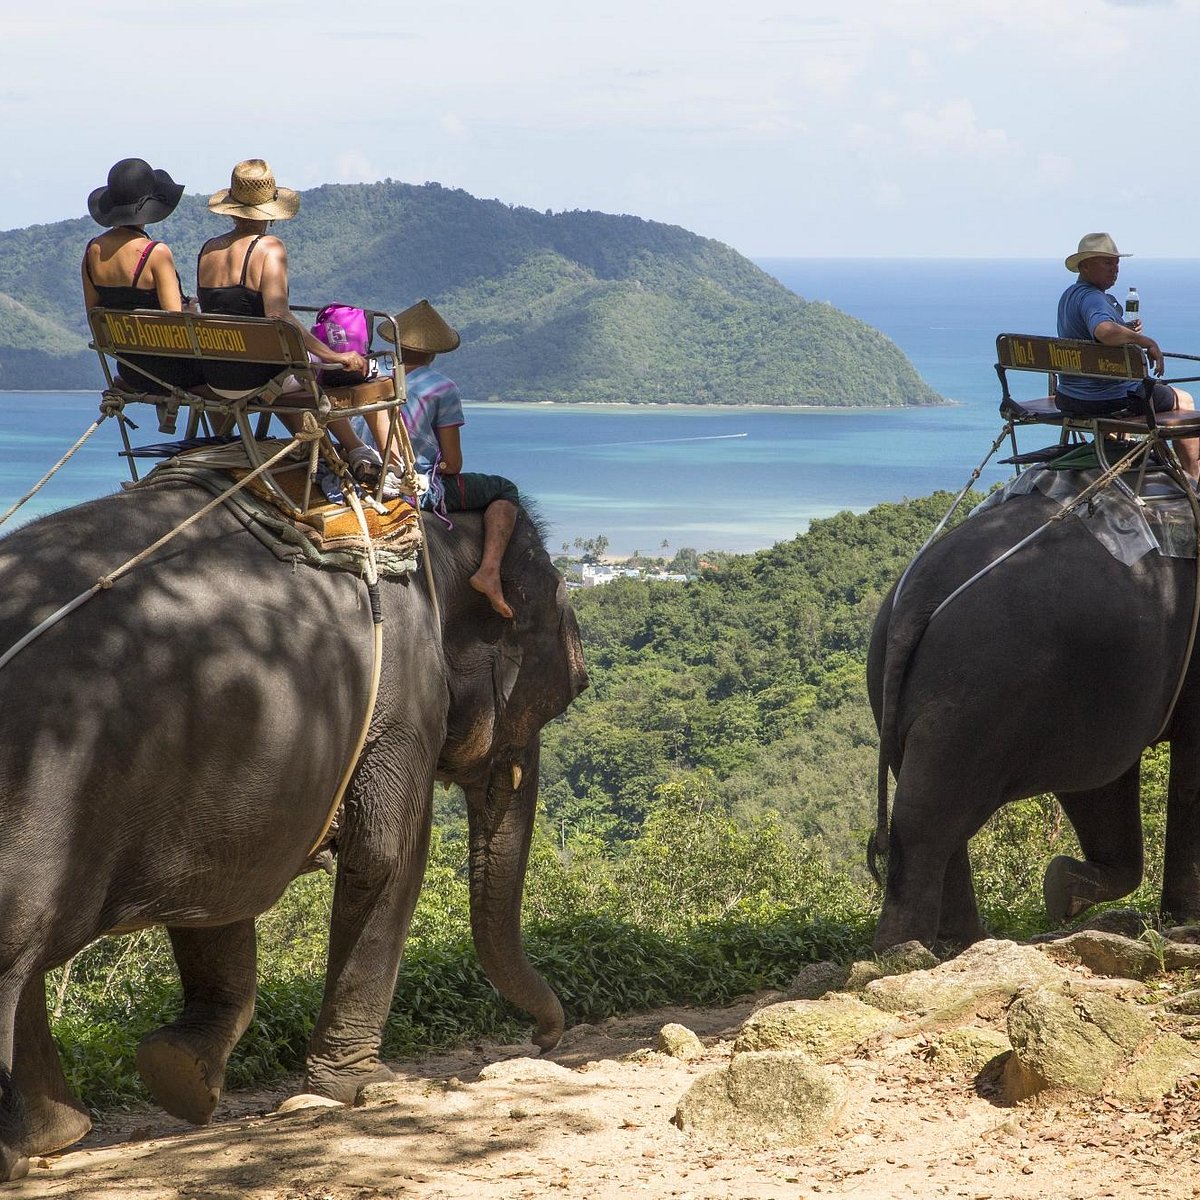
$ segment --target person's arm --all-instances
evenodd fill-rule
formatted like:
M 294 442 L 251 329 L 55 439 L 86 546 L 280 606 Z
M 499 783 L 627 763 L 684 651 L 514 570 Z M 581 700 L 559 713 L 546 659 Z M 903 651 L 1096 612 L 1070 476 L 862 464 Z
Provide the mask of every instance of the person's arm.
M 81 278 L 85 309 L 90 309 L 99 306 L 99 296 L 89 277 L 87 269 L 87 255 L 90 250 L 90 244 L 85 250 L 85 254 L 81 264 Z
M 460 425 L 450 425 L 436 428 L 434 432 L 439 443 L 440 453 L 439 472 L 446 474 L 457 474 L 462 471 L 463 461 L 461 445 Z
M 301 333 L 306 348 L 312 356 L 322 363 L 339 366 L 349 371 L 365 372 L 367 368 L 366 360 L 356 352 L 338 353 L 317 338 L 290 311 L 286 250 L 282 242 L 275 238 L 264 238 L 260 244 L 264 257 L 259 291 L 263 295 L 264 315 L 290 321 Z
M 1150 359 L 1153 373 L 1159 376 L 1164 375 L 1165 363 L 1161 349 L 1155 341 L 1147 336 L 1128 327 L 1111 320 L 1102 320 L 1092 328 L 1092 335 L 1096 341 L 1108 346 L 1135 345 L 1145 350 Z
M 161 310 L 175 312 L 182 311 L 182 298 L 177 270 L 170 247 L 160 242 L 152 250 L 146 265 L 158 297 Z

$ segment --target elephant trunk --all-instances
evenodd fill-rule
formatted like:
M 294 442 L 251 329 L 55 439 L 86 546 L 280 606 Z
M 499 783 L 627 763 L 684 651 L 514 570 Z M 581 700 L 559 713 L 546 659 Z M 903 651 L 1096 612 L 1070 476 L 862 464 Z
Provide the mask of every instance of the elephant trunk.
M 470 837 L 470 890 L 472 934 L 479 959 L 488 978 L 505 998 L 531 1014 L 537 1023 L 533 1041 L 544 1051 L 556 1046 L 564 1029 L 564 1015 L 559 999 L 526 957 L 521 934 L 521 904 L 537 798 L 538 744 L 536 737 L 517 762 L 495 762 L 486 785 L 466 787 Z

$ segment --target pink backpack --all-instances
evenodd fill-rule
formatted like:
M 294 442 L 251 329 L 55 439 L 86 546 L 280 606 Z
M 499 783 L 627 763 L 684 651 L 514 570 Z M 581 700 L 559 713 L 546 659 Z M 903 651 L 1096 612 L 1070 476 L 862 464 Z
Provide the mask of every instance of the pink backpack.
M 339 353 L 366 353 L 370 341 L 366 314 L 362 309 L 334 303 L 321 308 L 312 327 L 312 333 L 322 342 Z

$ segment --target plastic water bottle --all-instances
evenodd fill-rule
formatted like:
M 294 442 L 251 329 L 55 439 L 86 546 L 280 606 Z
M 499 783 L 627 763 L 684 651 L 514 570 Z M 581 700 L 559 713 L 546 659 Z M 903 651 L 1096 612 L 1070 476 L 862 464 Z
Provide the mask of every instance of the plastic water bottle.
M 1125 324 L 1131 328 L 1140 317 L 1140 301 L 1136 287 L 1130 287 L 1124 306 Z

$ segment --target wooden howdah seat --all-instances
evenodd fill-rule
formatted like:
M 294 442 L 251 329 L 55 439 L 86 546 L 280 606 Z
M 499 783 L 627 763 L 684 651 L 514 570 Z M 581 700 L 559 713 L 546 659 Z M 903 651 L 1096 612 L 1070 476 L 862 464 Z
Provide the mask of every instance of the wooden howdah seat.
M 1156 379 L 1150 372 L 1143 351 L 1135 345 L 1107 346 L 1097 342 L 1027 334 L 1003 333 L 996 338 L 996 369 L 1003 391 L 999 410 L 1009 425 L 1013 454 L 1005 461 L 1021 466 L 1052 459 L 1070 449 L 1070 443 L 1091 439 L 1100 466 L 1110 467 L 1114 448 L 1125 454 L 1139 441 L 1145 443 L 1138 467 L 1137 494 L 1142 493 L 1145 473 L 1166 455 L 1178 469 L 1168 445 L 1180 437 L 1200 437 L 1200 413 L 1185 411 L 1155 413 L 1148 403 L 1145 415 L 1130 411 L 1098 416 L 1067 414 L 1057 408 L 1054 397 L 1057 374 L 1063 374 L 1122 381 L 1140 386 L 1148 400 L 1156 381 L 1168 384 L 1193 382 L 1197 377 Z M 1018 452 L 1016 428 L 1048 425 L 1060 429 L 1058 444 L 1025 453 Z M 1048 378 L 1048 394 L 1029 399 L 1013 397 L 1008 372 L 1040 373 Z
M 262 451 L 272 416 L 311 413 L 322 429 L 319 452 L 336 471 L 345 472 L 345 464 L 324 428 L 331 419 L 384 411 L 389 414 L 390 441 L 402 460 L 401 482 L 417 491 L 412 451 L 399 411 L 405 399 L 403 370 L 393 370 L 354 386 L 323 386 L 318 365 L 311 362 L 299 329 L 290 320 L 151 310 L 125 311 L 96 307 L 87 312 L 93 347 L 98 353 L 106 377 L 105 402 L 121 411 L 129 404 L 153 404 L 157 410 L 160 432 L 174 434 L 181 409 L 187 414 L 183 442 L 191 447 L 230 440 L 224 435 L 235 429 L 251 469 L 266 461 Z M 212 389 L 204 382 L 180 388 L 157 376 L 145 356 L 195 360 L 202 379 L 206 363 L 257 364 L 274 369 L 266 383 L 237 394 Z M 134 481 L 138 479 L 136 459 L 145 456 L 162 457 L 162 447 L 141 448 L 131 444 L 127 420 L 119 422 L 124 450 Z M 262 479 L 284 508 L 294 511 L 306 510 L 311 502 L 311 477 L 299 507 L 268 469 Z M 120 367 L 135 369 L 162 386 L 163 392 L 132 391 L 120 377 Z M 396 351 L 390 346 L 383 350 L 366 352 L 369 360 L 391 359 Z M 392 320 L 394 315 L 365 309 L 372 332 L 378 318 Z

